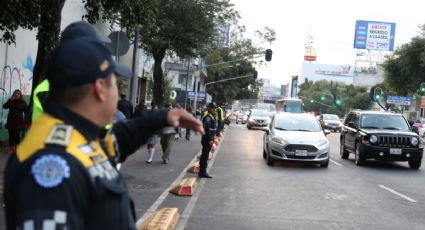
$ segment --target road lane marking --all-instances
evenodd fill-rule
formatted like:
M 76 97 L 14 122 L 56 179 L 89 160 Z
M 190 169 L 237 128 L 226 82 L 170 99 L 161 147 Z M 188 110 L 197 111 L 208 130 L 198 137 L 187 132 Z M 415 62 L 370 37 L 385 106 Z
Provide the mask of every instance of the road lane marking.
M 415 203 L 417 202 L 413 199 L 398 192 L 383 185 L 379 185 L 379 187 L 392 193 L 405 199 L 409 201 L 410 202 Z
M 195 192 L 191 197 L 189 202 L 182 214 L 178 224 L 177 225 L 175 229 L 178 230 L 184 230 L 186 226 L 187 222 L 192 214 L 192 212 L 195 206 L 201 192 L 207 180 L 211 180 L 209 179 L 201 179 Z M 213 157 L 209 164 L 208 163 L 209 167 L 207 168 L 211 169 L 213 164 L 214 164 L 216 156 L 220 149 L 225 137 L 226 133 L 225 132 L 222 138 L 213 155 Z
M 343 165 L 334 160 L 330 159 L 331 162 L 338 166 L 342 167 Z

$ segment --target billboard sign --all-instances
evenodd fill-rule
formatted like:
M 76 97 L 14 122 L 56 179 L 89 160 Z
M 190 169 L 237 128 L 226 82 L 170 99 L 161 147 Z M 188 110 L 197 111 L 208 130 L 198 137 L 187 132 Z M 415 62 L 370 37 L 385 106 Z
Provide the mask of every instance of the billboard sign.
M 390 104 L 408 105 L 410 106 L 412 101 L 412 99 L 411 97 L 395 96 L 387 96 L 387 103 Z
M 369 21 L 357 20 L 356 23 L 355 31 L 354 48 L 359 49 L 377 50 L 384 51 L 394 51 L 394 44 L 395 30 L 396 24 L 394 23 L 383 22 Z

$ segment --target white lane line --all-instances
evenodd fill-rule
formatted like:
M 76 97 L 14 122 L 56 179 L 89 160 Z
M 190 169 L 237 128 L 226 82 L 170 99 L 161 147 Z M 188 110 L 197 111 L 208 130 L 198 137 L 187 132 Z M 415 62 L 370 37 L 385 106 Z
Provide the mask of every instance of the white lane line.
M 192 166 L 197 160 L 197 156 L 201 153 L 201 149 L 183 170 L 175 180 L 171 183 L 169 187 L 165 189 L 161 195 L 158 198 L 150 207 L 138 221 L 137 220 L 136 226 L 139 226 L 139 224 L 143 223 L 150 215 L 156 212 L 158 208 L 165 200 L 169 194 L 171 189 L 175 187 L 176 184 L 181 181 L 186 174 L 188 168 Z
M 334 160 L 330 159 L 331 162 L 338 166 L 342 167 L 343 165 Z
M 178 230 L 184 230 L 189 219 L 195 206 L 201 192 L 207 180 L 211 180 L 209 179 L 201 179 L 195 192 L 192 197 L 191 197 L 189 202 L 182 214 L 180 219 L 175 229 Z M 218 152 L 219 152 L 221 145 L 224 140 L 226 134 L 225 132 L 222 138 L 213 155 L 213 157 L 208 165 L 208 168 L 211 169 L 215 161 Z
M 417 202 L 413 199 L 398 192 L 383 185 L 379 185 L 379 187 L 392 193 L 405 199 L 409 201 L 410 202 L 415 203 Z

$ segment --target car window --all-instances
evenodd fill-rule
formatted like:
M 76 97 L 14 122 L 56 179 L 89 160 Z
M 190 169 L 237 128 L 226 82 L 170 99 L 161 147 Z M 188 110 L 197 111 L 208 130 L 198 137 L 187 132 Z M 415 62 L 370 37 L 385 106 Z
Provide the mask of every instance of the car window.
M 266 117 L 268 117 L 268 113 L 265 111 L 252 111 L 251 116 Z
M 308 116 L 283 116 L 281 117 L 277 117 L 276 119 L 274 128 L 279 130 L 290 131 L 304 131 L 317 132 L 321 131 L 321 127 L 317 120 L 312 117 Z
M 400 130 L 401 131 L 410 131 L 410 129 L 407 123 L 403 117 L 401 116 L 390 115 L 382 114 L 364 114 L 361 119 L 361 128 L 378 129 Z
M 324 120 L 328 120 L 339 121 L 339 117 L 337 115 L 331 114 L 324 114 L 323 117 Z
M 350 113 L 346 118 L 344 122 L 344 125 L 348 125 L 348 123 L 352 120 L 353 116 L 353 113 Z

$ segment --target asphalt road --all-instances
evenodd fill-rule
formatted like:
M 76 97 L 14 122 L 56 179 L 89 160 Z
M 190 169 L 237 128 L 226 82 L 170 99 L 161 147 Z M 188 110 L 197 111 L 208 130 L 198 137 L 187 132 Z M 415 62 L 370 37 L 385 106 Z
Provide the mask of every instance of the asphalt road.
M 218 150 L 210 162 L 210 173 L 215 178 L 198 180 L 198 187 L 193 196 L 179 196 L 169 193 L 172 184 L 184 177 L 197 176 L 184 171 L 195 159 L 201 147 L 199 137 L 193 137 L 191 141 L 181 139 L 175 142 L 169 165 L 161 164 L 162 151 L 158 148 L 153 164 L 145 164 L 146 151 L 144 147 L 126 161 L 121 170 L 125 177 L 136 208 L 137 216 L 145 218 L 154 211 L 162 207 L 177 207 L 182 215 L 176 229 L 200 230 L 205 229 L 235 230 L 244 229 L 383 229 L 425 229 L 425 162 L 420 170 L 411 170 L 406 163 L 391 163 L 371 162 L 365 167 L 354 166 L 353 156 L 348 160 L 342 160 L 339 156 L 339 134 L 334 133 L 327 136 L 331 142 L 331 161 L 328 169 L 322 169 L 318 165 L 277 162 L 274 167 L 267 166 L 262 156 L 262 140 L 263 132 L 258 130 L 248 130 L 242 125 L 230 125 Z M 4 223 L 0 222 L 0 229 L 4 229 Z M 0 215 L 4 212 L 0 207 Z
M 230 127 L 218 153 L 211 171 L 215 178 L 206 182 L 202 189 L 190 215 L 183 229 L 329 229 L 425 229 L 425 170 L 409 170 L 407 163 L 386 163 L 372 162 L 363 167 L 355 166 L 352 155 L 349 160 L 342 160 L 339 156 L 339 134 L 335 133 L 328 136 L 331 141 L 331 162 L 328 169 L 323 169 L 316 165 L 292 163 L 278 163 L 273 167 L 268 167 L 262 157 L 262 131 L 249 131 L 242 125 Z

